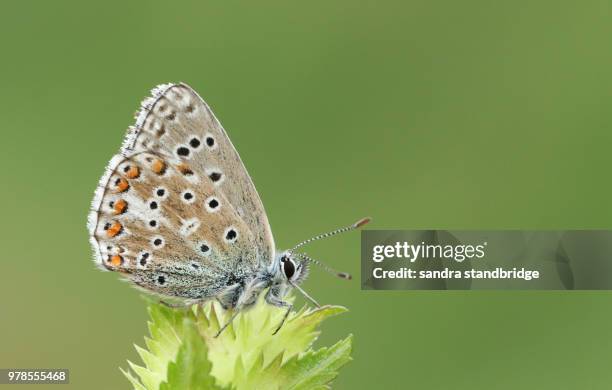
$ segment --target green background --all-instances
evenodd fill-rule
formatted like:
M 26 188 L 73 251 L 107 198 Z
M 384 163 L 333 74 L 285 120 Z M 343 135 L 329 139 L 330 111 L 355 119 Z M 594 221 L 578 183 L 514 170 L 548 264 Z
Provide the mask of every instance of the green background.
M 2 115 L 0 151 L 1 268 L 0 367 L 70 367 L 72 388 L 103 389 L 129 388 L 117 367 L 137 358 L 132 343 L 142 344 L 147 313 L 139 293 L 113 274 L 96 271 L 92 263 L 85 222 L 93 191 L 108 159 L 115 153 L 139 103 L 158 82 L 187 81 L 208 101 L 230 134 L 256 184 L 271 220 L 277 244 L 284 248 L 315 233 L 372 215 L 372 228 L 511 229 L 612 228 L 611 181 L 612 18 L 610 2 L 602 1 L 315 1 L 251 1 L 128 2 L 6 1 L 0 11 L 0 103 Z M 347 305 L 352 311 L 325 324 L 322 344 L 328 344 L 350 332 L 355 334 L 354 360 L 336 380 L 336 389 L 406 388 L 415 389 L 609 389 L 612 378 L 612 295 L 607 292 L 458 292 L 360 291 L 359 281 L 345 282 L 315 270 L 304 287 L 321 302 Z M 359 233 L 314 245 L 308 252 L 358 276 L 359 269 Z

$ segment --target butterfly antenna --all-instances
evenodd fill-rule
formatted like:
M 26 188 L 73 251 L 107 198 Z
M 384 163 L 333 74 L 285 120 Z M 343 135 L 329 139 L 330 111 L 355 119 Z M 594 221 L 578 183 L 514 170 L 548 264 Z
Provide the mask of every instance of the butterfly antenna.
M 352 280 L 352 276 L 349 274 L 344 272 L 340 272 L 319 261 L 319 260 L 314 259 L 307 255 L 303 253 L 297 253 L 294 255 L 301 259 L 310 263 L 313 263 L 320 267 L 327 272 L 340 278 L 348 280 Z
M 354 230 L 360 228 L 372 220 L 368 217 L 361 219 L 353 224 L 349 226 L 337 229 L 333 231 L 321 234 L 301 242 L 288 251 L 293 253 L 297 249 L 307 244 L 318 240 L 327 238 L 342 233 Z

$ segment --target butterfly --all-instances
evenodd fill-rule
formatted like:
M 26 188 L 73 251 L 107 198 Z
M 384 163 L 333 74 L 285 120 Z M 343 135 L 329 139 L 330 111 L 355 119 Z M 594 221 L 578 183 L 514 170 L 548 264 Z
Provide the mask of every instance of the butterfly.
M 112 157 L 96 189 L 88 219 L 88 229 L 96 264 L 103 269 L 118 272 L 136 286 L 162 297 L 179 299 L 184 306 L 215 299 L 226 309 L 234 309 L 234 315 L 219 331 L 219 335 L 239 312 L 252 306 L 264 290 L 266 303 L 287 309 L 275 333 L 281 328 L 293 306 L 282 298 L 294 287 L 315 305 L 320 305 L 298 285 L 307 277 L 310 264 L 317 264 L 342 278 L 350 279 L 350 275 L 337 272 L 305 254 L 296 251 L 307 243 L 361 227 L 369 221 L 367 217 L 349 226 L 316 236 L 284 251 L 276 251 L 268 218 L 256 189 L 237 152 L 220 123 L 204 100 L 187 84 L 161 84 L 152 90 L 152 96 L 142 102 L 134 126 L 129 127 L 119 154 Z

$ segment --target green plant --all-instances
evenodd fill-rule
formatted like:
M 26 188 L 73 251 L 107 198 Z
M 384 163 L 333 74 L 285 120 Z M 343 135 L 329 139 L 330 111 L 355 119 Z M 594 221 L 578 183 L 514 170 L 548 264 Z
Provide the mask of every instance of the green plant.
M 260 299 L 254 308 L 238 315 L 233 322 L 218 338 L 214 337 L 220 326 L 229 319 L 230 313 L 223 310 L 213 302 L 183 310 L 172 309 L 156 303 L 151 303 L 148 308 L 150 316 L 149 327 L 150 337 L 145 337 L 146 349 L 135 346 L 144 364 L 140 366 L 128 361 L 131 370 L 121 370 L 136 390 L 263 389 L 326 389 L 344 364 L 351 360 L 352 334 L 328 348 L 313 349 L 312 344 L 321 332 L 317 328 L 325 318 L 347 311 L 343 306 L 326 306 L 315 309 L 303 308 L 297 312 L 292 312 L 284 325 L 276 335 L 271 335 L 284 314 L 284 310 L 270 306 Z

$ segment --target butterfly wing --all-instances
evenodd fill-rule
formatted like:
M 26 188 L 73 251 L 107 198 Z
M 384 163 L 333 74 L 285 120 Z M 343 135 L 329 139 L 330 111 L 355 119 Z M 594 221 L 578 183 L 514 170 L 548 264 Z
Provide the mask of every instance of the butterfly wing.
M 268 220 L 259 196 L 239 156 L 223 128 L 210 109 L 197 93 L 185 84 L 166 84 L 153 89 L 153 96 L 144 101 L 135 126 L 129 129 L 120 154 L 111 160 L 95 194 L 89 219 L 89 232 L 97 263 L 107 269 L 121 272 L 138 285 L 164 295 L 197 299 L 213 296 L 237 280 L 254 273 L 274 258 L 274 244 Z

